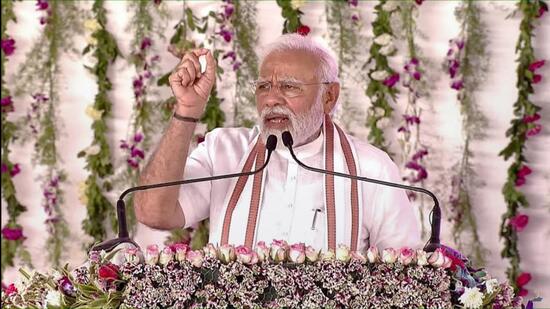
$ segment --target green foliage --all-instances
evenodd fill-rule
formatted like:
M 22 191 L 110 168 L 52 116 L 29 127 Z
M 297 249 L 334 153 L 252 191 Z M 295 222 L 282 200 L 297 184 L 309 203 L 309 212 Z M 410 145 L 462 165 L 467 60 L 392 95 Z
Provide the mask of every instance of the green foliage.
M 284 20 L 283 30 L 283 34 L 288 33 L 292 33 L 296 32 L 299 27 L 302 26 L 301 20 L 301 16 L 304 13 L 298 9 L 292 8 L 292 0 L 277 0 L 277 5 L 281 8 L 282 12 L 281 13 Z
M 509 259 L 510 265 L 506 271 L 509 279 L 517 290 L 516 280 L 520 273 L 520 255 L 518 247 L 518 232 L 511 227 L 510 220 L 518 214 L 520 207 L 529 207 L 528 201 L 525 196 L 515 185 L 517 178 L 517 173 L 526 161 L 524 154 L 527 132 L 533 124 L 526 125 L 523 121 L 524 116 L 532 116 L 542 108 L 530 101 L 530 95 L 534 93 L 533 84 L 533 76 L 528 66 L 536 60 L 532 39 L 534 36 L 536 19 L 540 8 L 547 5 L 544 1 L 538 0 L 533 1 L 527 0 L 520 0 L 518 4 L 518 11 L 522 13 L 522 19 L 520 23 L 520 34 L 516 45 L 517 63 L 517 81 L 518 97 L 514 105 L 514 114 L 515 118 L 511 120 L 511 127 L 506 131 L 506 135 L 510 140 L 508 144 L 499 154 L 506 160 L 511 159 L 513 160 L 508 170 L 507 180 L 502 189 L 505 201 L 507 205 L 507 211 L 503 214 L 500 229 L 500 235 L 504 240 L 504 246 L 501 252 L 501 257 Z
M 393 110 L 393 108 L 390 104 L 390 100 L 395 102 L 396 96 L 398 92 L 395 87 L 389 87 L 383 84 L 383 81 L 377 80 L 373 78 L 372 73 L 379 71 L 385 71 L 390 76 L 396 73 L 390 66 L 388 62 L 388 56 L 381 53 L 382 45 L 373 42 L 369 51 L 369 58 L 363 68 L 370 67 L 368 74 L 369 79 L 366 91 L 366 95 L 370 98 L 371 102 L 367 116 L 366 126 L 370 129 L 368 137 L 369 141 L 375 146 L 381 148 L 387 152 L 388 148 L 383 130 L 378 126 L 378 122 L 384 118 L 391 118 Z M 384 11 L 383 6 L 387 0 L 380 0 L 375 7 L 376 18 L 371 24 L 374 37 L 386 34 L 394 36 L 391 26 L 391 20 L 393 12 Z M 376 112 L 377 109 L 384 112 Z

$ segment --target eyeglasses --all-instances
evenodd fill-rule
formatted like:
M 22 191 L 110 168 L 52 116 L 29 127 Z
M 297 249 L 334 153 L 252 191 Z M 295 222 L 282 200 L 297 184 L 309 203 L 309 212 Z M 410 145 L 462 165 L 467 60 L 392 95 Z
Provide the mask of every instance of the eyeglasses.
M 330 84 L 331 82 L 308 83 L 304 83 L 291 81 L 279 81 L 277 87 L 280 93 L 284 96 L 288 98 L 298 97 L 304 93 L 304 86 L 326 84 Z M 270 92 L 273 87 L 272 81 L 254 81 L 251 85 L 254 91 L 257 96 L 262 96 L 266 95 Z

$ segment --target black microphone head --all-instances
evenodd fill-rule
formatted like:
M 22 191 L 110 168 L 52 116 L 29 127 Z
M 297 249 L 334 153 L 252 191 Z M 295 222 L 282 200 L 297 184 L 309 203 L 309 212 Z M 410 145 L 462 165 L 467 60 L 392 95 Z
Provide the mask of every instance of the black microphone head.
M 272 151 L 276 148 L 277 144 L 277 137 L 274 135 L 269 135 L 266 142 L 266 147 L 268 151 Z
M 293 144 L 293 139 L 290 133 L 291 132 L 286 131 L 282 133 L 282 137 L 283 143 L 287 148 L 291 148 Z

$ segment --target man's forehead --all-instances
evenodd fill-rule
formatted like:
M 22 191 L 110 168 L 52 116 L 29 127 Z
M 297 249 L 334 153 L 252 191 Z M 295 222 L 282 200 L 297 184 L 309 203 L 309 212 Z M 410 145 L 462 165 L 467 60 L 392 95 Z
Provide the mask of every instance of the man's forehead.
M 259 75 L 263 78 L 272 78 L 273 76 L 277 76 L 277 78 L 282 78 L 315 79 L 319 65 L 319 59 L 310 52 L 301 50 L 285 50 L 281 51 L 275 51 L 266 56 L 261 64 Z

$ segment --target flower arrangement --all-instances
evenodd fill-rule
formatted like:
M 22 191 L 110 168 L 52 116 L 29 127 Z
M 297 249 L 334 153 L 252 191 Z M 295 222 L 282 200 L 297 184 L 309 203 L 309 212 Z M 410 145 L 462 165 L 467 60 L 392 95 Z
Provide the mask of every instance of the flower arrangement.
M 66 267 L 51 274 L 29 273 L 22 271 L 24 282 L 7 286 L 2 293 L 2 308 L 38 307 L 75 308 L 84 305 L 88 308 L 206 308 L 234 307 L 265 308 L 330 308 L 401 307 L 432 308 L 521 308 L 521 297 L 515 297 L 511 287 L 492 278 L 485 271 L 473 269 L 461 254 L 445 246 L 431 253 L 409 248 L 379 250 L 374 246 L 363 252 L 351 251 L 341 244 L 335 251 L 322 252 L 302 243 L 290 245 L 281 240 L 274 240 L 270 246 L 260 241 L 254 250 L 243 246 L 224 245 L 219 247 L 209 244 L 201 250 L 192 250 L 185 244 L 169 246 L 161 250 L 155 245 L 148 246 L 144 254 L 136 247 L 115 250 L 108 254 L 96 251 L 90 252 L 88 263 L 71 271 Z

